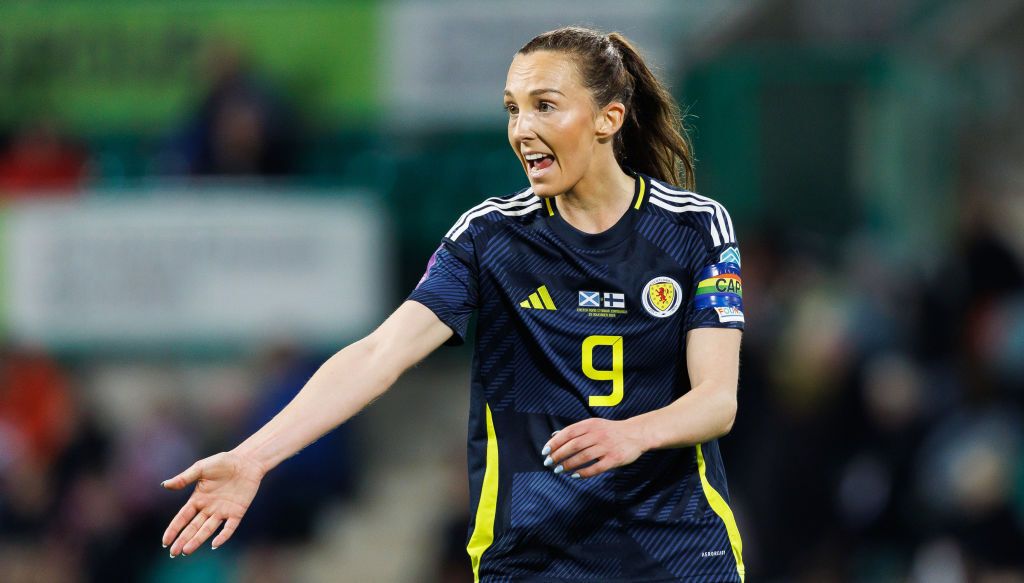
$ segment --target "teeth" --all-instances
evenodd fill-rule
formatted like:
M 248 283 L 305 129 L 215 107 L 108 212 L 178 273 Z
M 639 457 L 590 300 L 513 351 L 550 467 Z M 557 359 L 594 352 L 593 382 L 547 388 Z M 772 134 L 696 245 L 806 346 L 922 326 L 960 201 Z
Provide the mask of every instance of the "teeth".
M 537 153 L 533 153 L 525 155 L 525 159 L 529 161 L 533 161 L 541 159 L 546 156 L 544 155 L 546 154 Z

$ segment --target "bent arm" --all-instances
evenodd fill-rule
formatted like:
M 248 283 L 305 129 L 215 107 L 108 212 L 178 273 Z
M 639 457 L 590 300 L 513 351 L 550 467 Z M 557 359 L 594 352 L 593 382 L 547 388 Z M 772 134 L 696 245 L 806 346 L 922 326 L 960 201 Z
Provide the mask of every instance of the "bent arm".
M 414 301 L 406 301 L 371 334 L 341 350 L 325 361 L 290 403 L 270 421 L 236 448 L 236 452 L 256 462 L 265 473 L 356 414 L 368 404 L 383 394 L 409 368 L 424 358 L 449 338 L 453 332 L 430 309 Z
M 688 332 L 686 339 L 686 359 L 691 385 L 691 390 L 667 406 L 629 419 L 630 423 L 635 423 L 645 443 L 645 449 L 656 449 L 686 447 L 712 440 L 728 433 L 733 425 L 737 410 L 739 356 L 742 332 L 734 329 L 714 328 L 697 328 Z

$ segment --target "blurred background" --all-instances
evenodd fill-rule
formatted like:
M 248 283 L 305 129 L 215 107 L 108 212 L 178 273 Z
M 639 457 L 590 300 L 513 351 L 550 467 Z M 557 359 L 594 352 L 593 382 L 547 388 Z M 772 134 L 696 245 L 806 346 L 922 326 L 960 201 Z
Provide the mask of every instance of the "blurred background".
M 0 11 L 0 575 L 4 581 L 469 581 L 465 453 L 470 347 L 439 350 L 359 416 L 271 473 L 234 540 L 223 548 L 171 561 L 158 539 L 186 495 L 157 487 L 197 458 L 232 447 L 288 401 L 325 357 L 371 330 L 412 290 L 438 240 L 464 210 L 486 196 L 507 194 L 528 184 L 507 144 L 500 94 L 515 49 L 543 30 L 574 23 L 621 31 L 639 44 L 684 106 L 696 149 L 698 191 L 723 202 L 732 213 L 745 259 L 747 316 L 737 423 L 721 443 L 751 582 L 1024 582 L 1024 47 L 1023 0 L 661 0 L 648 2 L 219 0 L 215 1 L 4 1 Z

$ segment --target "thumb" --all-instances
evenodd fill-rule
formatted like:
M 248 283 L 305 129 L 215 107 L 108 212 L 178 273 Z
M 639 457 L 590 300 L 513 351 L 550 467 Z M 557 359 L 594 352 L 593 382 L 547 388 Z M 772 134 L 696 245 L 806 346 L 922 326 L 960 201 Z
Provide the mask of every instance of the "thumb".
M 173 490 L 179 490 L 194 482 L 199 479 L 201 475 L 200 462 L 196 462 L 186 470 L 176 476 L 161 483 L 162 487 Z

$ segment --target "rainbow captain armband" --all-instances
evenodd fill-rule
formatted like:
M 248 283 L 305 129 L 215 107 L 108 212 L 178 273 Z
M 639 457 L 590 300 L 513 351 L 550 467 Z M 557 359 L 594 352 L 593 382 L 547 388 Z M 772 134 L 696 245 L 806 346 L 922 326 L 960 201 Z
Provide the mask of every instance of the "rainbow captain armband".
M 719 308 L 734 308 L 742 311 L 742 283 L 739 266 L 732 262 L 723 262 L 710 265 L 702 270 L 696 290 L 694 300 L 696 309 Z

